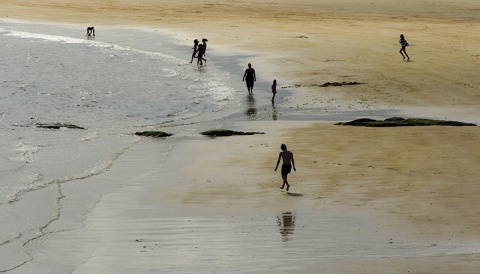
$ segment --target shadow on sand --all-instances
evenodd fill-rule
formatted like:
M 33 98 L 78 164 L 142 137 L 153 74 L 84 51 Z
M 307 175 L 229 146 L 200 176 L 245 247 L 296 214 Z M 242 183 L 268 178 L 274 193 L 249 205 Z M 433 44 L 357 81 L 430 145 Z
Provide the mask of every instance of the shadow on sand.
M 304 195 L 299 193 L 287 192 L 286 195 L 296 197 L 304 196 Z

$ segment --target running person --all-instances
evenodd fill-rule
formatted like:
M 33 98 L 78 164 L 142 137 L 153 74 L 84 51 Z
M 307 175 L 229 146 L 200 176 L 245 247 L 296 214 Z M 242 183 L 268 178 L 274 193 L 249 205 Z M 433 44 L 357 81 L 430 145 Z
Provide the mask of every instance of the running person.
M 409 58 L 408 59 L 407 61 L 411 60 L 410 59 L 406 51 L 406 47 L 409 46 L 408 42 L 406 40 L 403 34 L 401 34 L 400 37 L 399 43 L 401 44 L 401 48 L 400 51 L 399 51 L 405 61 L 405 57 Z

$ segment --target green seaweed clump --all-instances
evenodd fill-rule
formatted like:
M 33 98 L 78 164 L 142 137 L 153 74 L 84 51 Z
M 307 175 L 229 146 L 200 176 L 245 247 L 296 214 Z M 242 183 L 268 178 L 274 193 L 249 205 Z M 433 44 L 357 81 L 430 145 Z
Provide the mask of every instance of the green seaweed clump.
M 85 128 L 75 125 L 71 124 L 57 123 L 45 124 L 37 123 L 36 126 L 40 128 L 55 129 L 65 128 L 74 129 L 85 129 Z
M 366 118 L 359 119 L 348 122 L 336 123 L 336 125 L 364 126 L 367 127 L 388 127 L 411 126 L 476 126 L 476 124 L 471 123 L 467 123 L 455 121 L 440 120 L 417 118 L 409 118 L 407 119 L 398 117 L 394 117 L 383 120 L 377 120 Z
M 215 129 L 217 130 L 212 130 L 201 132 L 200 134 L 208 136 L 224 136 L 243 135 L 248 135 L 261 134 L 265 134 L 262 132 L 248 132 L 236 131 L 224 129 Z
M 174 135 L 172 134 L 166 133 L 162 131 L 145 131 L 141 132 L 136 132 L 135 135 L 142 136 L 153 137 L 157 138 L 164 137 L 168 137 Z

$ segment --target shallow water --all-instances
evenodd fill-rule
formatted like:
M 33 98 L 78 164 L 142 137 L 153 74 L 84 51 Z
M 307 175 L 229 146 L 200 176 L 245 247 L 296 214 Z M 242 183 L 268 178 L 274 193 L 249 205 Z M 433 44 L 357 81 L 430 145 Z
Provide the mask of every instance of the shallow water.
M 17 265 L 29 256 L 24 250 L 24 245 L 39 236 L 44 236 L 42 230 L 58 218 L 60 211 L 59 200 L 64 198 L 60 185 L 100 174 L 109 169 L 117 158 L 127 149 L 142 139 L 132 134 L 137 131 L 156 129 L 165 127 L 164 131 L 182 135 L 197 135 L 200 129 L 220 124 L 225 117 L 234 115 L 239 120 L 246 119 L 240 110 L 244 98 L 238 95 L 236 84 L 232 84 L 230 72 L 211 63 L 206 67 L 198 67 L 179 57 L 190 57 L 190 47 L 177 45 L 166 36 L 148 31 L 108 29 L 97 32 L 96 39 L 86 39 L 78 28 L 53 25 L 25 24 L 0 21 L 0 120 L 0 217 L 0 253 L 4 259 L 6 254 L 18 254 L 0 262 L 0 271 Z M 99 187 L 78 193 L 86 205 L 95 203 L 101 194 L 112 190 Z M 39 128 L 36 124 L 50 124 L 55 123 L 73 124 L 85 129 L 51 129 Z
M 108 167 L 117 154 L 137 140 L 131 133 L 145 128 L 168 124 L 194 124 L 217 119 L 238 111 L 234 88 L 228 83 L 229 73 L 212 67 L 198 69 L 187 62 L 174 56 L 130 47 L 107 32 L 102 34 L 105 39 L 90 40 L 63 36 L 68 31 L 57 27 L 45 26 L 9 24 L 4 22 L 0 29 L 2 40 L 0 103 L 2 144 L 1 178 L 3 183 L 0 191 L 1 203 L 17 200 L 22 193 L 39 185 L 45 185 L 56 180 L 65 180 L 93 175 Z M 81 126 L 86 130 L 52 130 L 36 128 L 37 123 L 66 123 Z M 151 34 L 150 40 L 141 40 L 149 48 L 163 38 Z M 133 40 L 142 34 L 131 31 L 123 34 Z

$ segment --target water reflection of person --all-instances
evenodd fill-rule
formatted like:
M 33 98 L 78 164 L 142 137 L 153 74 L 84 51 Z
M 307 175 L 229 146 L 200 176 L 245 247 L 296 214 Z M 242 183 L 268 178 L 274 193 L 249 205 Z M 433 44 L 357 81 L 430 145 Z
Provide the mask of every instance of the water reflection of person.
M 294 230 L 295 222 L 296 216 L 295 218 L 295 213 L 291 212 L 284 212 L 281 217 L 277 215 L 277 225 L 279 226 L 280 234 L 282 235 L 282 239 L 283 243 L 288 241 L 288 236 L 293 234 Z
M 273 120 L 277 120 L 277 110 L 274 104 L 272 104 L 272 118 Z
M 256 105 L 255 103 L 255 99 L 253 95 L 248 95 L 247 99 L 248 107 L 245 113 L 248 116 L 254 117 L 257 113 Z

